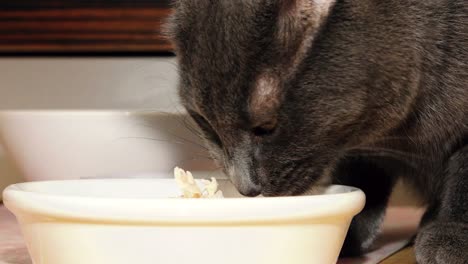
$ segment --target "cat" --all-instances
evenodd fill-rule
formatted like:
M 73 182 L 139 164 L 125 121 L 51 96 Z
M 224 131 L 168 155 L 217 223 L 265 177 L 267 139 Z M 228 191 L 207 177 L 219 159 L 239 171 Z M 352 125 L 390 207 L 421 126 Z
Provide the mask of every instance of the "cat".
M 174 11 L 167 23 L 167 34 L 175 49 L 180 73 L 179 96 L 187 111 L 199 126 L 213 157 L 223 168 L 240 192 L 247 196 L 275 196 L 298 195 L 315 186 L 331 184 L 341 184 L 355 186 L 363 190 L 368 198 L 365 208 L 352 222 L 342 250 L 341 256 L 360 255 L 370 249 L 379 231 L 389 198 L 396 181 L 401 178 L 423 198 L 427 208 L 415 240 L 415 252 L 418 263 L 468 263 L 468 0 L 180 0 L 173 3 Z

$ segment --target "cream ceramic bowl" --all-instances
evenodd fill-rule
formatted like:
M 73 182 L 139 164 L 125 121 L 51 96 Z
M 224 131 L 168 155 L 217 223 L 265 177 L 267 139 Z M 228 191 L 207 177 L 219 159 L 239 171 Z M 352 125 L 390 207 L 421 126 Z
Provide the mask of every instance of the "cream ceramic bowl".
M 127 264 L 131 263 L 146 264 L 286 264 L 331 264 L 336 262 L 351 220 L 364 207 L 365 199 L 363 192 L 355 188 L 342 186 L 330 186 L 323 195 L 273 198 L 239 198 L 237 193 L 229 183 L 223 182 L 221 189 L 232 198 L 222 199 L 175 199 L 180 193 L 172 179 L 105 179 L 93 180 L 34 182 L 12 185 L 3 192 L 5 204 L 17 217 L 33 260 L 35 264 Z

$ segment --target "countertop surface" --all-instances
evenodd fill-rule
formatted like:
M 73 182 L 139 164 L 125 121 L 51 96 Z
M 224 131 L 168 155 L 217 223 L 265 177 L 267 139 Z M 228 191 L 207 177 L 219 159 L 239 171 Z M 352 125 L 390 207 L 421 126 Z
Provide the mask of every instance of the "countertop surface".
M 362 258 L 354 259 L 342 259 L 337 264 L 374 264 L 378 263 L 385 264 L 415 264 L 414 255 L 411 247 L 408 247 L 408 242 L 416 230 L 422 211 L 421 209 L 409 208 L 404 207 L 400 208 L 390 208 L 385 219 L 383 231 L 379 240 L 376 244 L 375 250 Z M 15 218 L 1 203 L 0 206 L 0 264 L 32 264 Z M 399 252 L 394 254 L 397 250 Z
M 0 264 L 32 264 L 23 239 L 21 235 L 19 227 L 13 215 L 0 203 Z

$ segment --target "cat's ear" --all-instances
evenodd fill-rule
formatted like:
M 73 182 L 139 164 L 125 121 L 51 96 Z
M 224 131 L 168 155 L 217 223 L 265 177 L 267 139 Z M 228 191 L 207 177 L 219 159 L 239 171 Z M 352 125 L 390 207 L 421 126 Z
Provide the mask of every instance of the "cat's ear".
M 297 30 L 301 31 L 311 27 L 318 27 L 321 22 L 327 17 L 331 9 L 335 5 L 336 0 L 278 0 L 280 27 L 282 23 L 282 25 L 286 27 L 290 30 Z
M 169 42 L 176 51 L 180 49 L 181 42 L 180 41 L 183 37 L 183 33 L 185 29 L 184 19 L 190 11 L 192 9 L 188 6 L 188 2 L 184 0 L 170 0 L 170 6 L 171 6 L 169 15 L 164 19 L 162 25 L 160 34 L 161 33 L 164 39 Z
M 329 15 L 334 5 L 336 0 L 277 0 L 279 9 L 278 16 L 278 23 L 276 35 L 277 40 L 281 48 L 287 51 L 288 54 L 284 54 L 285 57 L 292 58 L 291 62 L 293 65 L 300 61 L 306 51 L 310 48 L 317 33 L 325 22 Z
M 270 127 L 276 125 L 277 113 L 282 101 L 283 93 L 282 84 L 295 70 L 304 57 L 306 53 L 310 48 L 317 33 L 325 21 L 334 5 L 335 0 L 276 0 L 278 9 L 279 7 L 277 24 L 276 39 L 281 51 L 279 60 L 281 65 L 274 65 L 282 71 L 276 71 L 264 72 L 257 77 L 250 95 L 249 106 L 249 112 L 251 120 L 253 126 Z

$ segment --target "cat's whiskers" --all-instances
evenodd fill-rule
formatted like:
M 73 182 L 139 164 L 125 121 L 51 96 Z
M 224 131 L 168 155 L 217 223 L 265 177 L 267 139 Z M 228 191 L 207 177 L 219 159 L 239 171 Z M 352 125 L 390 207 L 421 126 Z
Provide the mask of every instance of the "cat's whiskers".
M 200 132 L 200 130 L 190 125 L 190 122 L 186 120 L 191 117 L 186 113 L 182 113 L 180 110 L 176 110 L 178 115 L 178 116 L 182 117 L 182 121 L 178 119 L 179 124 L 183 125 L 184 127 L 194 135 L 198 137 L 199 139 L 204 140 L 206 139 L 204 135 Z
M 204 141 L 204 137 L 198 132 L 196 128 L 194 128 L 187 123 L 187 114 L 182 113 L 180 110 L 176 109 L 176 113 L 157 110 L 146 109 L 145 112 L 151 113 L 164 114 L 169 116 L 174 116 L 178 123 L 178 124 L 182 126 L 189 131 L 195 136 Z M 201 144 L 194 141 L 188 139 L 170 131 L 164 131 L 164 132 L 182 141 L 175 141 L 159 139 L 153 139 L 159 141 L 165 141 L 172 142 L 178 144 L 183 144 L 187 143 L 200 148 L 205 151 L 209 151 L 207 147 Z M 150 128 L 154 128 L 153 124 L 139 124 L 142 126 Z M 137 138 L 135 137 L 124 137 L 127 138 Z M 182 122 L 179 117 L 183 117 Z M 152 138 L 146 137 L 147 140 Z M 144 136 L 139 138 L 145 138 Z
M 203 161 L 201 160 L 209 161 L 213 161 L 213 159 L 212 157 L 204 156 L 193 156 L 190 158 L 179 160 L 178 160 L 177 164 L 173 165 L 175 166 L 179 166 L 183 165 L 184 162 L 193 161 Z

